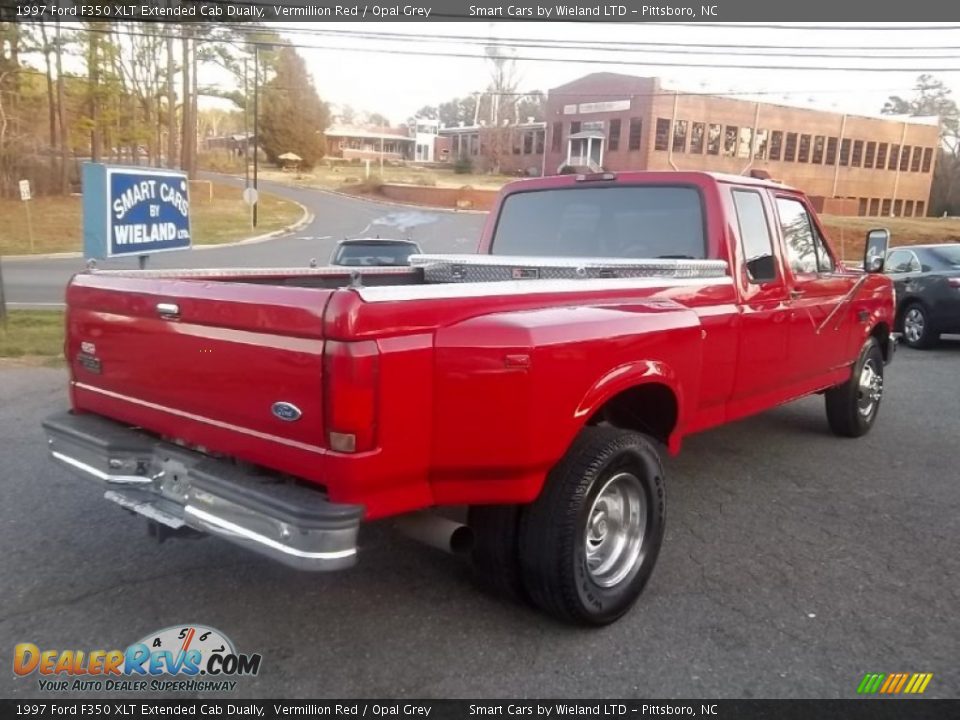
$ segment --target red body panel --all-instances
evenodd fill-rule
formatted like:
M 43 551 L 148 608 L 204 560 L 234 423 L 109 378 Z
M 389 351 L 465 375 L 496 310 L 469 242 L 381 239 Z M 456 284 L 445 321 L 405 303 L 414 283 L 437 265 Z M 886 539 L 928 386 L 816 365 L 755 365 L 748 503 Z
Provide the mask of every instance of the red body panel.
M 692 173 L 621 174 L 614 183 L 683 183 L 701 189 L 710 258 L 727 260 L 731 277 L 718 281 L 649 280 L 633 283 L 592 281 L 556 292 L 532 280 L 522 293 L 472 294 L 467 284 L 445 296 L 365 299 L 363 291 L 254 284 L 235 278 L 175 279 L 145 275 L 79 274 L 68 289 L 68 341 L 73 407 L 132 423 L 187 444 L 269 467 L 324 486 L 332 501 L 364 504 L 369 519 L 434 505 L 523 502 L 536 498 L 546 475 L 582 427 L 608 400 L 631 388 L 653 382 L 666 387 L 677 401 L 677 420 L 667 440 L 676 452 L 684 435 L 754 413 L 843 381 L 869 333 L 892 327 L 893 297 L 889 279 L 871 275 L 857 295 L 823 324 L 859 276 L 841 271 L 827 276 L 793 277 L 780 238 L 774 244 L 779 280 L 758 285 L 748 281 L 729 190 L 736 184 L 760 190 L 771 213 L 775 194 L 803 197 L 773 183 Z M 358 387 L 325 372 L 325 346 L 345 350 L 344 343 L 364 343 L 378 353 L 368 382 L 373 384 L 370 448 L 350 453 L 331 450 L 327 393 L 339 402 Z M 566 176 L 514 183 L 503 194 L 576 183 Z M 303 415 L 292 423 L 270 413 L 275 402 L 292 403 Z M 174 321 L 156 317 L 155 305 L 166 301 L 180 305 L 180 318 Z M 91 342 L 102 371 L 94 373 L 77 360 Z M 496 223 L 497 209 L 490 216 L 478 249 L 488 252 Z

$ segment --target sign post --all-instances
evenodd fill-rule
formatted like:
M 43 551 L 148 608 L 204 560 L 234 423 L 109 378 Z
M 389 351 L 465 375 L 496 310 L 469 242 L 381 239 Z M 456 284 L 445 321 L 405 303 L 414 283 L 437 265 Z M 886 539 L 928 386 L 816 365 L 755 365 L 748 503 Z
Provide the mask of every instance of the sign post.
M 0 320 L 5 331 L 7 327 L 7 312 L 2 267 L 2 256 L 0 256 Z
M 29 201 L 32 198 L 29 180 L 25 179 L 19 181 L 19 190 L 21 199 L 24 203 L 26 213 L 29 241 L 30 252 L 34 253 L 34 236 L 32 228 L 32 221 Z
M 97 163 L 85 163 L 83 167 L 83 210 L 84 256 L 86 260 L 123 257 L 137 257 L 140 270 L 146 266 L 147 257 L 158 252 L 189 249 L 192 242 L 189 207 L 189 184 L 184 173 L 146 168 L 110 166 Z
M 255 208 L 258 201 L 258 190 L 252 187 L 246 187 L 242 194 L 243 199 L 246 204 L 251 207 L 251 228 L 255 228 L 256 223 L 254 217 L 255 213 L 253 208 Z

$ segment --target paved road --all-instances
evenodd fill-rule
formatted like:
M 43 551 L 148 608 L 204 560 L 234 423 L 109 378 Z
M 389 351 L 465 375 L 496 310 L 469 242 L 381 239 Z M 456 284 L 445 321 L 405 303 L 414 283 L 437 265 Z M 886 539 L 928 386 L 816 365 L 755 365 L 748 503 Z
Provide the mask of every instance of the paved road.
M 473 252 L 485 218 L 484 214 L 447 212 L 387 205 L 305 188 L 297 188 L 265 181 L 260 183 L 261 190 L 300 202 L 313 213 L 314 219 L 309 225 L 285 237 L 257 244 L 158 254 L 149 259 L 151 267 L 164 268 L 306 266 L 313 257 L 324 263 L 328 259 L 336 242 L 344 237 L 371 235 L 408 237 L 418 241 L 427 252 Z M 62 302 L 63 290 L 72 274 L 86 267 L 83 259 L 61 259 L 4 261 L 3 272 L 8 300 L 14 307 Z M 135 267 L 135 261 L 127 259 L 99 263 L 100 267 Z M 241 186 L 244 180 L 225 176 L 207 175 L 219 182 Z
M 0 505 L 0 649 L 9 664 L 13 643 L 29 641 L 48 648 L 120 648 L 156 629 L 185 622 L 203 622 L 225 631 L 242 651 L 263 653 L 262 674 L 237 688 L 240 696 L 315 698 L 343 696 L 851 697 L 865 672 L 934 672 L 927 696 L 960 697 L 958 610 L 960 606 L 960 481 L 956 450 L 960 429 L 956 389 L 960 341 L 931 352 L 902 351 L 888 371 L 886 400 L 874 432 L 862 440 L 838 440 L 827 433 L 821 398 L 812 398 L 689 440 L 681 456 L 668 462 L 668 533 L 657 571 L 635 610 L 612 627 L 598 630 L 569 629 L 526 609 L 478 592 L 464 563 L 395 535 L 384 522 L 363 529 L 360 565 L 339 575 L 300 575 L 213 539 L 152 544 L 141 522 L 101 500 L 96 489 L 48 462 L 38 423 L 65 402 L 63 370 L 0 368 L 0 476 L 4 500 Z M 39 696 L 35 680 L 18 679 L 0 671 L 0 696 Z

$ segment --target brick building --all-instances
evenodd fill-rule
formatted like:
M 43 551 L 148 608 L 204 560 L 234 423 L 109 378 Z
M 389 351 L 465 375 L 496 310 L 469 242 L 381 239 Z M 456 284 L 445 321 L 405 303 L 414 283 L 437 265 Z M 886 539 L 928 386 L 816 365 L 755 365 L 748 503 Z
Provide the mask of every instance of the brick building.
M 397 128 L 372 126 L 364 127 L 341 125 L 334 125 L 324 131 L 327 143 L 327 157 L 349 160 L 375 160 L 401 161 L 414 159 L 416 137 L 412 137 L 406 127 Z
M 543 171 L 546 123 L 534 121 L 531 117 L 525 122 L 494 127 L 485 124 L 439 127 L 439 140 L 447 147 L 450 159 L 468 158 L 472 161 L 474 170 L 478 172 L 493 171 L 497 165 L 502 174 L 541 175 Z
M 662 88 L 658 79 L 598 72 L 553 89 L 548 92 L 544 172 L 552 175 L 565 165 L 583 168 L 618 170 L 704 170 L 740 174 L 757 168 L 777 179 L 807 191 L 821 211 L 876 216 L 920 216 L 926 214 L 939 136 L 937 118 L 865 117 L 716 96 L 685 94 Z

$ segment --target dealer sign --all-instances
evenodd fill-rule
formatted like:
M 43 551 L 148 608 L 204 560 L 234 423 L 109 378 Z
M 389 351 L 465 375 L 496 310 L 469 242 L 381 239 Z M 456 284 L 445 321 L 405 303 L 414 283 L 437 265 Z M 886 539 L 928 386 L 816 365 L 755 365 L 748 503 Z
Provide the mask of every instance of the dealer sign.
M 164 251 L 188 249 L 191 245 L 189 202 L 189 186 L 186 174 L 175 171 L 136 167 L 109 166 L 97 163 L 84 163 L 82 172 L 84 244 L 84 254 L 86 259 L 147 255 Z

